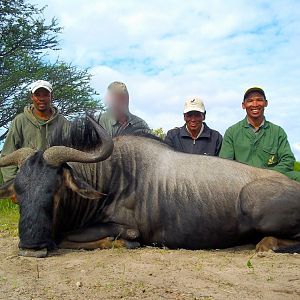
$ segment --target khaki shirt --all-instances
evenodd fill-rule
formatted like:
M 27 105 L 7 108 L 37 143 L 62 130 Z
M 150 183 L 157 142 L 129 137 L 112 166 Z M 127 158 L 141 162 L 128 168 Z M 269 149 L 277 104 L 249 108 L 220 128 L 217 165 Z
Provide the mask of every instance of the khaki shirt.
M 110 135 L 112 137 L 119 135 L 134 133 L 138 132 L 149 133 L 151 132 L 150 128 L 144 120 L 134 115 L 129 112 L 127 114 L 127 122 L 124 124 L 119 123 L 118 121 L 114 119 L 114 118 L 109 111 L 107 111 L 99 116 L 98 121 L 99 124 L 103 126 Z
M 31 105 L 24 108 L 24 112 L 16 116 L 11 125 L 7 136 L 1 153 L 1 158 L 11 153 L 20 148 L 27 147 L 37 150 L 44 150 L 50 146 L 49 143 L 51 139 L 53 132 L 59 128 L 64 130 L 68 127 L 69 123 L 63 116 L 59 113 L 57 108 L 53 107 L 53 114 L 51 118 L 47 121 L 42 121 L 37 118 L 33 113 L 33 106 Z M 16 175 L 18 169 L 17 166 L 9 166 L 1 168 L 2 175 L 5 182 L 13 179 Z

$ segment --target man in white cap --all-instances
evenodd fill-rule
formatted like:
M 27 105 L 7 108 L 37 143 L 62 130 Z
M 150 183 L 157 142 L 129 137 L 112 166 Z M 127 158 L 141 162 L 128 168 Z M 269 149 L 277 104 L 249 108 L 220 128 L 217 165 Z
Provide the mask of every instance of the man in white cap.
M 203 102 L 200 98 L 196 96 L 197 97 L 190 97 L 186 99 L 184 107 L 184 115 L 185 125 L 179 128 L 175 128 L 171 130 L 169 130 L 165 139 L 165 142 L 176 150 L 182 152 L 194 154 L 207 155 L 218 156 L 222 143 L 222 138 L 221 134 L 217 131 L 209 128 L 204 121 L 205 120 L 206 112 L 205 107 Z
M 43 80 L 38 80 L 31 85 L 31 96 L 32 104 L 24 108 L 24 112 L 16 116 L 11 125 L 6 139 L 3 148 L 1 155 L 2 157 L 11 153 L 20 148 L 27 147 L 39 150 L 45 150 L 49 145 L 50 138 L 53 131 L 57 128 L 64 128 L 69 122 L 59 113 L 57 108 L 52 105 L 53 91 L 52 85 L 48 82 Z M 14 178 L 17 172 L 17 166 L 10 166 L 8 167 L 1 168 L 3 179 L 6 182 Z
M 105 99 L 108 109 L 106 112 L 99 116 L 98 122 L 106 129 L 109 134 L 113 137 L 120 134 L 141 132 L 144 133 L 150 133 L 150 130 L 147 124 L 144 120 L 137 116 L 132 114 L 129 110 L 129 94 L 126 85 L 122 82 L 115 81 L 110 84 L 107 89 L 107 93 Z

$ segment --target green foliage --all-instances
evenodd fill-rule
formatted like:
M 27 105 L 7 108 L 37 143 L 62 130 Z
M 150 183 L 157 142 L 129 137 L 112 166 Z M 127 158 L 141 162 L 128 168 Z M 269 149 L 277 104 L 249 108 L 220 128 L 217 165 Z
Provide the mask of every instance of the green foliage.
M 162 128 L 158 128 L 156 129 L 152 129 L 152 134 L 153 134 L 162 139 L 164 139 L 166 135 L 163 130 Z
M 254 269 L 253 265 L 251 261 L 251 260 L 250 258 L 247 262 L 247 267 L 250 269 Z
M 17 236 L 18 234 L 18 230 L 19 212 L 18 205 L 14 204 L 11 200 L 4 200 L 0 199 L 0 237 L 3 236 Z M 0 171 L 0 184 L 4 183 L 3 182 L 2 174 Z
M 300 171 L 300 162 L 297 162 L 297 160 L 294 164 L 294 171 Z
M 247 264 L 247 267 L 253 271 L 254 271 L 254 267 L 251 261 L 256 254 L 256 253 L 255 251 L 253 255 L 251 255 L 251 256 L 248 260 L 246 266 Z
M 17 236 L 18 234 L 18 228 L 19 214 L 18 205 L 14 204 L 11 200 L 0 200 L 0 237 L 7 236 Z
M 42 50 L 49 49 L 57 49 L 58 43 L 57 34 L 60 33 L 62 28 L 58 26 L 57 20 L 54 17 L 49 24 L 45 24 L 45 20 L 43 16 L 44 8 L 39 8 L 35 5 L 31 5 L 24 0 L 2 0 L 0 4 L 1 40 L 0 51 L 0 57 L 18 58 L 21 52 L 29 55 L 33 57 L 38 57 Z
M 47 51 L 53 51 L 58 50 L 59 43 L 58 36 L 62 29 L 58 24 L 57 20 L 53 18 L 48 25 L 44 18 L 43 13 L 45 8 L 39 8 L 35 5 L 31 5 L 25 0 L 2 0 L 0 3 L 0 14 L 1 32 L 0 55 L 0 127 L 7 127 L 12 119 L 23 110 L 24 106 L 28 103 L 28 90 L 29 86 L 33 81 L 41 79 L 50 81 L 54 86 L 54 103 L 60 108 L 62 113 L 69 116 L 85 110 L 89 110 L 104 109 L 95 90 L 91 88 L 89 84 L 91 76 L 86 69 L 80 70 L 74 66 L 58 60 L 51 64 L 47 59 Z

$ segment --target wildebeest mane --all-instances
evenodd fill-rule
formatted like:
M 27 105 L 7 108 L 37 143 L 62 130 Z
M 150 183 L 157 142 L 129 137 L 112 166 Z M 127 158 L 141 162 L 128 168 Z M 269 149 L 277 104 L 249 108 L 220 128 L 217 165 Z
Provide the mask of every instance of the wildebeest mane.
M 96 148 L 101 145 L 101 140 L 97 132 L 88 118 L 86 117 L 79 117 L 68 123 L 68 125 L 65 124 L 55 130 L 51 136 L 49 146 L 56 146 L 61 145 L 87 151 L 92 150 Z M 149 132 L 149 130 L 145 129 L 142 125 L 142 122 L 138 121 L 139 122 L 123 128 L 121 127 L 112 137 L 127 136 L 139 136 L 150 139 L 158 141 L 164 143 L 160 138 Z M 96 121 L 93 116 L 89 115 L 89 117 Z M 140 122 L 141 124 L 137 124 Z
M 86 117 L 79 117 L 68 123 L 68 125 L 64 124 L 62 127 L 57 127 L 51 136 L 50 142 L 50 146 L 56 146 L 61 145 L 81 150 L 90 150 L 95 148 L 101 144 L 101 140 L 99 136 L 89 119 L 85 116 Z

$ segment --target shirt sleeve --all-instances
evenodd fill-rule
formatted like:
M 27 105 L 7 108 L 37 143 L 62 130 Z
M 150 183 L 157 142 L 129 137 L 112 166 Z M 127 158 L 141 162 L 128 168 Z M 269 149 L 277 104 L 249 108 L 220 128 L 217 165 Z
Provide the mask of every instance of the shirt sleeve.
M 286 173 L 292 171 L 294 166 L 295 158 L 293 154 L 286 134 L 284 130 L 281 127 L 279 137 L 278 157 L 278 161 L 279 161 L 277 165 L 271 168 L 272 169 L 279 172 L 284 173 Z
M 151 133 L 151 131 L 147 123 L 143 120 L 142 125 L 143 126 L 141 126 L 144 131 L 148 133 Z
M 150 133 L 151 133 L 151 131 L 147 123 L 142 119 L 138 117 L 136 117 L 133 122 L 132 124 L 133 132 Z
M 172 136 L 171 132 L 172 134 L 172 132 L 170 129 L 167 133 L 166 137 L 164 138 L 164 142 L 168 145 L 173 148 L 175 147 Z
M 231 130 L 230 128 L 226 130 L 222 143 L 219 155 L 219 157 L 227 159 L 232 159 L 233 161 L 235 157 L 234 150 L 233 139 Z
M 22 147 L 22 141 L 20 137 L 20 128 L 18 128 L 17 123 L 18 123 L 16 119 L 12 122 L 12 123 L 7 136 L 1 153 L 1 157 L 3 157 L 13 152 Z M 12 165 L 12 166 L 2 167 L 1 170 L 3 177 L 3 181 L 6 182 L 15 178 L 16 175 L 19 167 Z
M 99 115 L 96 120 L 97 120 L 97 121 L 107 132 L 112 138 L 113 136 L 113 130 L 112 126 L 109 121 L 109 117 L 108 117 L 107 113 L 103 113 Z
M 215 156 L 219 156 L 222 144 L 223 138 L 221 134 L 218 134 L 218 138 L 216 147 L 216 151 Z

